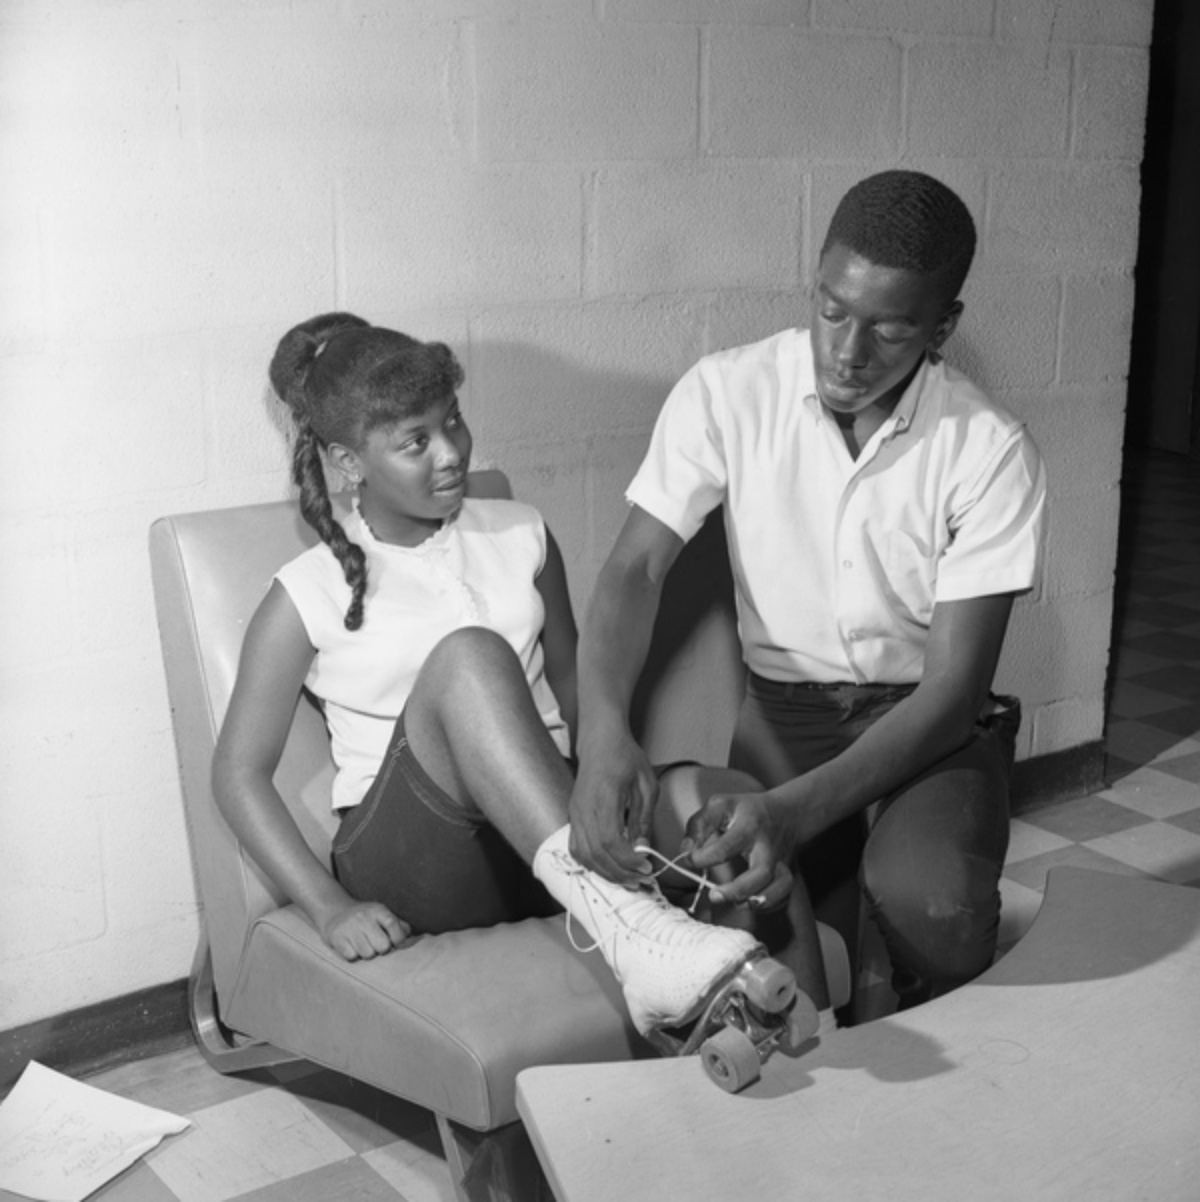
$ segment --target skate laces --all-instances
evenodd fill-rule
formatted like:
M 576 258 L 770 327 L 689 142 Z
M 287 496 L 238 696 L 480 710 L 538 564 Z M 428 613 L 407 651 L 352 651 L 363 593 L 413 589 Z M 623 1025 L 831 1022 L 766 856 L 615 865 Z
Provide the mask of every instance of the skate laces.
M 682 866 L 680 862 L 686 857 L 682 854 L 672 859 L 646 843 L 640 842 L 634 845 L 635 851 L 661 863 L 662 867 L 655 870 L 652 875 L 657 879 L 672 869 L 698 886 L 691 902 L 687 908 L 688 913 L 694 915 L 705 892 L 710 886 L 707 868 L 700 874 Z
M 598 889 L 586 887 L 587 871 L 572 858 L 556 852 L 567 869 L 571 891 L 566 909 L 566 929 L 569 941 L 576 952 L 587 954 L 607 945 L 610 953 L 610 963 L 614 963 L 618 936 L 621 928 L 639 938 L 665 946 L 677 943 L 683 928 L 690 934 L 694 921 L 665 898 L 657 884 L 657 874 L 645 887 L 612 886 L 624 895 L 622 903 L 614 902 Z M 603 924 L 596 921 L 596 902 L 602 906 L 611 924 L 608 933 L 595 937 L 590 946 L 586 946 L 577 938 L 572 917 L 572 902 L 577 893 L 591 916 L 593 928 L 601 929 Z M 648 904 L 640 908 L 637 922 L 631 922 L 623 912 L 638 902 Z

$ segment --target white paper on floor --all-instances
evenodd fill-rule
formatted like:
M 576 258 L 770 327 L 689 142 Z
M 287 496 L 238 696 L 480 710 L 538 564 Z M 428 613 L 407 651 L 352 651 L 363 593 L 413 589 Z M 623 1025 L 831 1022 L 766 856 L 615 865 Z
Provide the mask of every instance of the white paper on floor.
M 0 1107 L 0 1187 L 42 1202 L 80 1202 L 152 1149 L 167 1135 L 179 1133 L 190 1125 L 189 1120 L 97 1089 L 31 1061 Z

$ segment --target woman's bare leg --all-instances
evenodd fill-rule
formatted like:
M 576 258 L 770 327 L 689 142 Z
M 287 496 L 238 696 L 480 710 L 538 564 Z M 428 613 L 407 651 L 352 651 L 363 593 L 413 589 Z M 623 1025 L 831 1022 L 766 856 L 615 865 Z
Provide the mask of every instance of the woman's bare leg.
M 544 840 L 566 823 L 573 776 L 538 713 L 519 660 L 503 637 L 481 627 L 468 627 L 448 636 L 434 649 L 420 673 L 405 710 L 405 727 L 414 756 L 438 785 L 463 805 L 474 804 L 528 864 Z
M 605 880 L 576 862 L 569 850 L 567 812 L 573 777 L 536 711 L 521 665 L 502 637 L 481 628 L 465 628 L 444 639 L 426 661 L 404 712 L 410 749 L 429 777 L 460 804 L 473 805 L 533 868 L 535 875 L 598 947 L 621 982 L 633 1022 L 643 1032 L 683 1022 L 695 1014 L 714 984 L 754 952 L 755 938 L 748 932 L 698 923 L 664 901 L 656 889 L 626 887 Z

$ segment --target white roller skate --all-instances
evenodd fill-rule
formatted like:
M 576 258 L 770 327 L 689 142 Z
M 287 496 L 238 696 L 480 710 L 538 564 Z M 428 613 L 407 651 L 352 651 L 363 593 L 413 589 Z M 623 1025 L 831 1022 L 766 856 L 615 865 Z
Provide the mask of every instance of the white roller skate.
M 797 1046 L 817 1030 L 817 1011 L 807 996 L 797 990 L 792 971 L 768 957 L 764 948 L 746 931 L 701 923 L 665 899 L 654 879 L 633 888 L 610 882 L 579 864 L 569 851 L 569 827 L 563 827 L 543 843 L 533 862 L 534 873 L 567 911 L 568 932 L 576 922 L 588 932 L 594 948 L 599 948 L 621 984 L 635 1028 L 659 1051 L 673 1056 L 700 1052 L 707 1073 L 724 1088 L 734 1092 L 758 1077 L 760 1065 L 779 1046 Z

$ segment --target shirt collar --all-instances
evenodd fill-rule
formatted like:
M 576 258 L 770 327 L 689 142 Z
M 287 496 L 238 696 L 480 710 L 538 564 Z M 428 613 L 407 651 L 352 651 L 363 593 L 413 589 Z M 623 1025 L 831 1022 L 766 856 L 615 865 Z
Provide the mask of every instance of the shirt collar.
M 929 373 L 933 365 L 927 354 L 922 360 L 915 374 L 902 395 L 898 404 L 881 429 L 886 438 L 894 437 L 909 430 L 915 422 L 919 399 L 927 386 Z M 804 401 L 815 419 L 820 420 L 827 418 L 832 421 L 833 417 L 821 402 L 815 386 L 815 380 L 809 378 L 809 390 L 804 397 Z
M 382 556 L 405 557 L 422 557 L 447 549 L 452 539 L 461 509 L 449 518 L 423 542 L 412 547 L 402 546 L 383 542 L 376 538 L 362 513 L 358 498 L 352 501 L 352 515 L 346 526 L 348 536 L 366 550 Z

